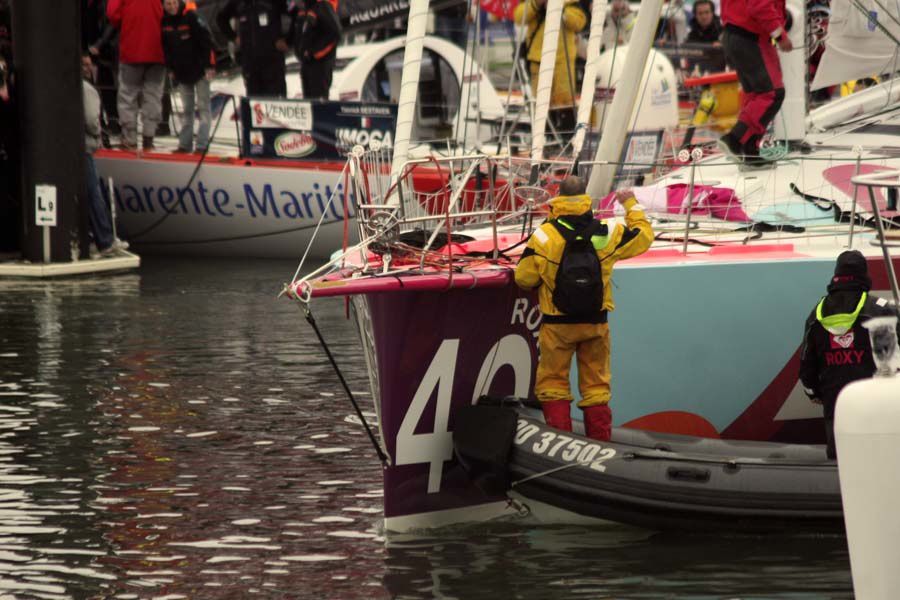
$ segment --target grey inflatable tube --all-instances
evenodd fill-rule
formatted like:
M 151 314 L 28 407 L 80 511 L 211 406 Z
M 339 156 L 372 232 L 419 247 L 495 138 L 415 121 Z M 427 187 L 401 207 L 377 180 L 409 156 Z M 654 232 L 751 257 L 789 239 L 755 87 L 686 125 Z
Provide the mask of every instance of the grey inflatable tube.
M 489 491 L 513 490 L 526 499 L 532 499 L 585 516 L 660 530 L 766 532 L 790 530 L 830 531 L 844 528 L 836 462 L 826 460 L 823 446 L 720 440 L 616 428 L 610 442 L 601 442 L 546 426 L 539 412 L 522 406 L 478 406 L 466 407 L 467 414 L 458 414 L 454 443 L 456 456 L 473 477 Z

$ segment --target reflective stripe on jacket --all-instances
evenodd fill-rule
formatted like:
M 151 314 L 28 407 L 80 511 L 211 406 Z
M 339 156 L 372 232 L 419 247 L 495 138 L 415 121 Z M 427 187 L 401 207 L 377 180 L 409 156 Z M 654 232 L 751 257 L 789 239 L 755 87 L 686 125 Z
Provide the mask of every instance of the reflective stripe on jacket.
M 897 315 L 895 307 L 883 298 L 879 298 L 858 291 L 854 292 L 832 292 L 820 301 L 807 318 L 801 350 L 799 376 L 807 396 L 821 400 L 824 406 L 826 419 L 832 417 L 837 396 L 846 385 L 853 381 L 873 376 L 875 369 L 869 336 L 863 324 L 873 317 Z M 831 311 L 825 300 L 830 298 L 832 302 Z

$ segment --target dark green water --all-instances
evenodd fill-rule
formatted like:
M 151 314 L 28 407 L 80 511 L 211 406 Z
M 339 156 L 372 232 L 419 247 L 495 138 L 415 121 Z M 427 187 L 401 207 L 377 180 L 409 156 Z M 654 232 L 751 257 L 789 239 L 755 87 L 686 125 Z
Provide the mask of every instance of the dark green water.
M 138 273 L 54 281 L 0 280 L 0 598 L 423 598 L 808 599 L 853 598 L 846 542 L 842 537 L 687 537 L 615 528 L 535 527 L 523 523 L 468 527 L 417 536 L 381 537 L 380 466 L 298 308 L 275 295 L 296 268 L 292 262 L 148 258 Z M 339 302 L 317 303 L 316 314 L 354 389 L 368 404 L 367 381 L 355 334 Z

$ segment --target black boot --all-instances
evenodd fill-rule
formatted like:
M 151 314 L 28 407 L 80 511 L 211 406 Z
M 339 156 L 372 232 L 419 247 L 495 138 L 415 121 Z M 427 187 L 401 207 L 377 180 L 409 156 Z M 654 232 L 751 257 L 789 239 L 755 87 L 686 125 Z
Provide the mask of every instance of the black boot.
M 834 420 L 826 418 L 824 421 L 825 422 L 826 444 L 826 457 L 830 460 L 837 460 L 836 448 L 834 430 Z
M 153 136 L 143 136 L 143 150 L 151 150 L 155 148 L 153 141 L 154 140 Z
M 743 156 L 744 150 L 738 139 L 730 132 L 720 137 L 717 143 L 718 148 L 729 158 L 734 161 L 740 163 L 743 161 Z
M 743 154 L 748 157 L 758 157 L 760 156 L 759 152 L 760 144 L 762 137 L 763 136 L 755 135 L 749 138 L 743 145 L 742 150 Z
M 772 166 L 773 163 L 760 155 L 759 151 L 759 147 L 761 140 L 761 136 L 756 135 L 749 138 L 742 147 L 744 158 L 742 167 L 745 169 L 766 168 Z

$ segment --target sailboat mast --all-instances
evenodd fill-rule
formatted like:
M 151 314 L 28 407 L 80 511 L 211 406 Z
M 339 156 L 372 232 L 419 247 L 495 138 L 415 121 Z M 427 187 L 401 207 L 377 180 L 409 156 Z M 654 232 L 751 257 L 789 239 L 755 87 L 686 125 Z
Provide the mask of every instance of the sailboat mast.
M 774 121 L 775 138 L 779 140 L 798 141 L 806 136 L 806 119 L 808 112 L 807 86 L 808 72 L 807 52 L 805 46 L 806 38 L 806 11 L 805 2 L 798 2 L 791 0 L 785 9 L 792 13 L 793 26 L 788 33 L 795 50 L 789 53 L 778 52 L 785 91 L 785 97 L 780 110 Z
M 608 0 L 594 0 L 592 7 L 591 22 L 587 50 L 587 57 L 577 116 L 577 127 L 572 141 L 573 151 L 573 156 L 577 157 L 580 153 L 584 142 L 593 104 L 599 62 L 603 28 L 608 4 Z
M 630 41 L 627 54 L 621 76 L 615 85 L 615 95 L 605 122 L 601 140 L 595 158 L 598 163 L 615 163 L 620 157 L 640 87 L 644 79 L 643 75 L 647 58 L 653 42 L 664 0 L 643 0 L 640 5 L 636 22 Z M 610 191 L 617 165 L 613 164 L 598 164 L 593 167 L 586 192 L 593 198 L 602 197 Z
M 564 0 L 547 0 L 546 13 L 537 88 L 534 117 L 532 127 L 532 147 L 531 152 L 532 168 L 538 166 L 543 157 L 543 152 L 546 141 L 545 132 L 552 86 L 564 4 Z M 526 3 L 526 11 L 531 3 Z
M 393 157 L 390 180 L 390 189 L 400 189 L 395 185 L 408 158 L 411 136 L 415 114 L 420 72 L 429 8 L 429 0 L 415 0 L 410 3 L 409 15 L 400 88 Z M 389 204 L 400 204 L 399 193 L 395 191 L 385 202 Z

